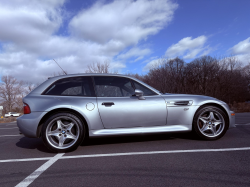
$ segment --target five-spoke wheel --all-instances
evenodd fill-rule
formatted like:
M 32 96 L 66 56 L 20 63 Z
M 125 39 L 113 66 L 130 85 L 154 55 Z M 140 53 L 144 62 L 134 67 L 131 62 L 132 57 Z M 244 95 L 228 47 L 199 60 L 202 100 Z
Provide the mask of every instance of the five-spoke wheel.
M 68 113 L 57 113 L 48 118 L 43 126 L 42 132 L 42 136 L 46 146 L 51 150 L 55 152 L 65 152 L 73 150 L 81 143 L 84 137 L 84 127 L 80 119 L 76 116 L 72 114 Z
M 193 128 L 196 133 L 202 138 L 204 139 L 213 140 L 218 139 L 224 135 L 228 127 L 228 121 L 226 115 L 220 108 L 213 106 L 204 106 L 199 109 L 195 115 L 193 123 Z

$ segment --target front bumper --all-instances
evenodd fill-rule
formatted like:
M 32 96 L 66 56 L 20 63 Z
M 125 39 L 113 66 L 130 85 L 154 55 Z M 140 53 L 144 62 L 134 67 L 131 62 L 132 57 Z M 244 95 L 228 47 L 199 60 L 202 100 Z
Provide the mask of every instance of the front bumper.
M 41 119 L 47 112 L 33 112 L 29 114 L 25 114 L 18 118 L 17 119 L 17 125 L 19 129 L 19 131 L 27 137 L 34 138 L 38 137 L 37 136 L 37 130 L 39 123 Z

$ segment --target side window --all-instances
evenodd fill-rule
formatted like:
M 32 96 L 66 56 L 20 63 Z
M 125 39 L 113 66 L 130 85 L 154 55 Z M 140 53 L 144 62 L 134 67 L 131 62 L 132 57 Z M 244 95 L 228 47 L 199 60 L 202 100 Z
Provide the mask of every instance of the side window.
M 97 76 L 95 77 L 94 78 L 95 82 L 95 86 L 97 95 L 97 97 L 129 97 L 133 95 L 134 94 L 134 90 L 129 79 L 121 77 L 109 76 Z
M 157 94 L 146 87 L 135 81 L 133 81 L 133 83 L 135 87 L 135 89 L 139 89 L 139 90 L 143 91 L 144 94 L 142 95 L 147 96 L 157 95 Z
M 93 97 L 95 96 L 92 82 L 91 77 L 74 77 L 70 78 L 65 78 L 57 81 L 52 85 L 50 87 L 45 93 L 45 95 L 52 95 L 71 96 L 80 96 Z

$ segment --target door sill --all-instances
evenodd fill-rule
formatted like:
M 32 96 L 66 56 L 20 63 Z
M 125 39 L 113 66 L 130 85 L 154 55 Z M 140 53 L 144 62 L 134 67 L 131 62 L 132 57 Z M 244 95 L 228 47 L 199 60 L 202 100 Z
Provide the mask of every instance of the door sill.
M 89 131 L 89 135 L 90 137 L 95 136 L 104 136 L 117 135 L 136 134 L 147 133 L 151 133 L 170 132 L 176 132 L 191 131 L 191 126 L 185 125 L 170 125 L 168 126 L 161 126 L 147 127 L 143 127 L 125 128 L 107 129 L 91 130 Z

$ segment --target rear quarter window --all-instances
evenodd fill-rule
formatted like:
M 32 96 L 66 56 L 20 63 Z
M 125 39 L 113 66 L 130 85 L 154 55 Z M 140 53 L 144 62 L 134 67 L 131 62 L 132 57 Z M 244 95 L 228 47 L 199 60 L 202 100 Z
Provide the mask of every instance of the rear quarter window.
M 50 95 L 69 96 L 80 96 L 95 97 L 92 81 L 91 77 L 70 77 L 72 78 L 67 78 L 61 79 L 52 84 L 43 94 L 46 95 Z

